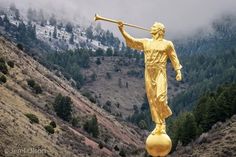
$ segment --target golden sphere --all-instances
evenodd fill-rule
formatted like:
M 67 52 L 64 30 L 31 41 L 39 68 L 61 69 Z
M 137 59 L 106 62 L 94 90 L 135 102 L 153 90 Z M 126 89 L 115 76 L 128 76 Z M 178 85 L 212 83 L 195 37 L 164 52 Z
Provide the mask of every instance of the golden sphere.
M 162 157 L 168 155 L 168 154 L 171 150 L 172 144 L 170 137 L 166 134 L 150 134 L 147 139 L 146 142 L 146 149 L 149 154 L 150 155 L 154 157 L 160 157 L 158 156 Z

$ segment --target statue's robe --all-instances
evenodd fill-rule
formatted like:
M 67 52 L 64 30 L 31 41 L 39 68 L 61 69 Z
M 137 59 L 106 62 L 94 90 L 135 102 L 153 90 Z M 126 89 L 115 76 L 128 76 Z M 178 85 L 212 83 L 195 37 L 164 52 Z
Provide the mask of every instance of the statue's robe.
M 164 120 L 172 114 L 172 112 L 168 105 L 167 90 L 167 80 L 166 69 L 167 59 L 169 58 L 170 59 L 175 70 L 175 71 L 181 69 L 182 67 L 180 64 L 174 48 L 174 46 L 172 42 L 164 39 L 162 40 L 144 39 L 136 39 L 132 37 L 126 39 L 126 44 L 131 48 L 138 50 L 144 51 L 145 61 L 145 86 L 148 100 L 153 121 L 158 124 L 159 123 L 163 123 Z

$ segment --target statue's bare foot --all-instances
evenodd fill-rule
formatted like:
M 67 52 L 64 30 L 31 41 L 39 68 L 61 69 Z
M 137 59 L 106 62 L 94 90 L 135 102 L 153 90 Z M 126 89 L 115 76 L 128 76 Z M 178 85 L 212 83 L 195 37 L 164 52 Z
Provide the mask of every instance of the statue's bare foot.
M 166 134 L 166 125 L 164 124 L 162 124 L 160 128 L 160 133 L 162 134 Z
M 166 128 L 165 124 L 156 124 L 156 126 L 154 130 L 153 130 L 151 134 L 153 135 L 158 134 L 166 134 Z
M 154 130 L 153 130 L 151 134 L 154 135 L 158 132 L 157 129 L 158 131 L 157 125 Z

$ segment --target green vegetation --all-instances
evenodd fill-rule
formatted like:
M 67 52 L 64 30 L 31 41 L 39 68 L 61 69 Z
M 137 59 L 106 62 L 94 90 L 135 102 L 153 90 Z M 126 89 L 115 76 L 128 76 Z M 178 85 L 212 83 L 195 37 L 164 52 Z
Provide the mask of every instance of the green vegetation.
M 47 126 L 44 126 L 45 130 L 50 134 L 54 134 L 55 131 L 54 130 L 53 126 L 49 125 L 45 125 Z
M 84 92 L 83 90 L 81 94 L 89 99 L 92 103 L 96 103 L 96 99 L 92 94 L 90 91 L 85 90 Z
M 150 113 L 148 101 L 146 95 L 144 97 L 144 101 L 140 109 L 138 109 L 137 105 L 134 105 L 134 113 L 126 119 L 129 121 L 135 124 L 142 129 L 146 129 L 149 130 L 153 129 L 154 124 L 151 119 L 151 113 Z
M 27 79 L 27 84 L 33 89 L 36 94 L 41 94 L 43 92 L 41 86 L 34 81 L 35 80 L 30 79 L 28 81 Z
M 101 62 L 100 58 L 97 58 L 96 60 L 96 64 L 99 65 L 101 64 Z
M 225 121 L 228 117 L 229 119 L 232 115 L 236 114 L 236 84 L 227 84 L 222 86 L 221 86 L 214 92 L 208 92 L 201 96 L 194 109 L 192 112 L 186 112 L 181 114 L 174 120 L 169 122 L 169 133 L 173 140 L 173 148 L 175 148 L 177 144 L 178 140 L 179 141 L 184 145 L 186 145 L 193 140 L 198 136 L 204 132 L 205 132 L 209 131 L 214 124 L 219 121 Z
M 79 121 L 80 121 L 79 117 L 73 117 L 72 120 L 71 124 L 73 125 L 71 126 L 78 127 L 79 127 Z
M 89 66 L 90 59 L 89 58 L 90 50 L 80 49 L 78 49 L 74 51 L 70 51 L 63 53 L 64 52 L 60 52 L 52 53 L 48 54 L 47 58 L 47 62 L 49 62 L 50 66 L 55 68 L 61 71 L 64 76 L 68 79 L 72 78 L 73 79 L 76 81 L 76 86 L 79 90 L 84 83 L 85 78 L 82 75 L 80 71 L 81 68 L 88 68 Z
M 66 96 L 63 96 L 60 94 L 59 93 L 55 99 L 54 104 L 53 104 L 55 112 L 56 112 L 57 116 L 66 121 L 70 121 L 72 116 L 72 105 L 73 103 L 70 97 Z
M 39 120 L 37 116 L 31 113 L 28 113 L 24 115 L 30 120 L 30 123 L 34 124 L 32 123 L 37 123 L 38 125 L 39 121 Z
M 129 70 L 127 73 L 128 76 L 130 77 L 143 78 L 144 74 L 143 76 L 143 70 L 138 71 L 136 70 Z
M 1 75 L 0 78 L 0 85 L 2 83 L 6 83 L 7 81 L 7 79 L 5 75 Z
M 202 94 L 203 93 L 214 90 L 220 85 L 226 83 L 232 83 L 236 82 L 236 53 L 234 49 L 230 51 L 226 51 L 219 54 L 214 55 L 210 54 L 197 54 L 190 56 L 181 56 L 181 62 L 183 63 L 184 71 L 183 69 L 184 75 L 184 82 L 191 85 L 187 90 L 181 93 L 174 98 L 170 103 L 171 107 L 176 115 L 184 109 L 190 110 Z
M 9 67 L 14 68 L 14 62 L 12 61 L 8 61 L 7 63 Z
M 19 43 L 17 44 L 17 48 L 18 48 L 23 51 L 24 49 L 23 45 Z
M 5 60 L 2 58 L 0 58 L 0 72 L 2 72 L 4 74 L 8 74 L 8 70 Z
M 27 79 L 27 83 L 32 89 L 34 87 L 36 83 L 35 82 L 34 80 L 30 79 L 28 81 Z
M 109 101 L 106 101 L 106 102 L 102 107 L 104 110 L 110 113 L 111 113 L 111 101 L 107 100 Z
M 110 80 L 111 78 L 112 80 L 111 73 L 107 72 L 106 75 L 106 77 L 105 78 Z
M 91 119 L 90 119 L 85 122 L 83 127 L 85 131 L 89 133 L 89 134 L 93 134 L 91 135 L 96 138 L 97 136 L 98 138 L 99 133 L 99 129 L 97 121 L 97 119 L 96 115 L 93 115 Z
M 57 128 L 55 127 L 57 126 L 55 121 L 51 121 L 50 124 L 53 128 Z
M 99 142 L 98 146 L 101 150 L 104 146 L 102 142 Z
M 126 152 L 124 148 L 122 148 L 119 153 L 120 156 L 122 157 L 126 157 Z

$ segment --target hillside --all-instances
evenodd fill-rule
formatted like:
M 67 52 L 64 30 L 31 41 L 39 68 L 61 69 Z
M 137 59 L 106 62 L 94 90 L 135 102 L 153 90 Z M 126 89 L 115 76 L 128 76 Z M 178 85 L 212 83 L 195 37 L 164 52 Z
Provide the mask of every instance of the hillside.
M 44 154 L 38 154 L 44 156 L 82 156 L 86 155 L 93 156 L 117 156 L 121 150 L 128 154 L 132 152 L 143 148 L 143 136 L 138 128 L 124 122 L 119 122 L 112 116 L 108 114 L 89 101 L 74 89 L 70 85 L 66 80 L 58 77 L 38 63 L 25 53 L 17 48 L 14 43 L 9 42 L 2 37 L 0 39 L 0 58 L 2 58 L 6 61 L 12 61 L 15 65 L 13 69 L 8 66 L 9 73 L 5 75 L 8 81 L 0 85 L 1 94 L 0 95 L 0 114 L 1 118 L 0 123 L 0 140 L 1 154 L 12 156 L 8 153 L 14 153 L 14 150 L 32 148 L 45 150 Z M 53 103 L 54 99 L 58 93 L 70 97 L 73 103 L 73 115 L 79 118 L 79 124 L 77 127 L 73 127 L 70 122 L 66 122 L 57 117 L 53 109 Z M 92 115 L 96 115 L 100 134 L 96 139 L 84 131 L 83 125 Z M 27 84 L 27 79 L 32 79 L 40 85 L 42 89 L 42 94 L 36 94 Z M 56 122 L 57 126 L 54 134 L 50 135 L 45 131 L 44 126 L 50 123 L 52 120 Z M 28 113 L 35 114 L 39 120 L 39 124 L 30 123 L 28 118 L 24 115 Z M 14 156 L 32 156 L 29 154 L 14 154 Z M 100 149 L 97 145 L 101 142 L 104 147 Z M 114 146 L 119 149 L 114 150 Z
M 184 147 L 180 145 L 177 146 L 177 150 L 168 157 L 222 157 L 232 157 L 236 156 L 236 116 L 235 114 L 232 118 L 223 123 L 221 122 L 216 123 L 209 132 L 204 133 L 197 139 L 195 141 Z
M 106 104 L 107 100 L 111 102 L 111 106 L 109 110 L 115 115 L 119 115 L 121 114 L 124 118 L 131 115 L 134 111 L 134 106 L 138 106 L 139 109 L 144 101 L 145 94 L 144 75 L 144 67 L 137 64 L 136 59 L 132 58 L 130 59 L 126 57 L 112 56 L 113 57 L 102 56 L 104 57 L 91 57 L 90 67 L 86 69 L 81 69 L 82 74 L 88 78 L 92 76 L 92 75 L 96 75 L 96 78 L 94 80 L 87 83 L 82 87 L 81 91 L 89 91 L 97 100 L 97 104 L 102 107 Z M 187 88 L 187 84 L 180 83 L 175 80 L 175 73 L 171 65 L 172 64 L 168 64 L 168 93 L 169 99 L 171 99 L 181 92 Z M 98 65 L 96 64 L 97 58 L 101 59 L 101 64 Z

